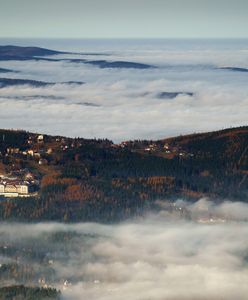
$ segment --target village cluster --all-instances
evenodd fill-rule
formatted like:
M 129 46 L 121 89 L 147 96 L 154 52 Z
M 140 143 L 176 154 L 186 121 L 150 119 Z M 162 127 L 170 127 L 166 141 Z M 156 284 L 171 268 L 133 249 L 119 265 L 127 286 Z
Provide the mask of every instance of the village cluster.
M 15 163 L 11 163 L 8 172 L 0 171 L 0 196 L 9 197 L 26 197 L 35 196 L 39 188 L 40 180 L 39 176 L 34 174 L 27 168 L 21 168 L 15 165 Z M 16 158 L 25 157 L 31 160 L 36 161 L 39 165 L 43 165 L 48 163 L 47 159 L 43 158 L 44 154 L 51 154 L 53 150 L 49 148 L 45 152 L 44 147 L 40 147 L 44 144 L 44 135 L 39 135 L 35 139 L 31 135 L 27 142 L 29 146 L 24 150 L 19 149 L 21 148 L 8 147 L 5 153 L 0 153 L 0 156 L 5 159 L 10 158 Z
M 163 156 L 167 158 L 172 158 L 177 156 L 183 158 L 187 158 L 192 157 L 195 155 L 192 153 L 190 153 L 186 151 L 179 146 L 168 144 L 170 143 L 164 142 L 166 143 L 158 142 L 159 143 L 153 142 L 149 143 L 139 142 L 125 141 L 120 144 L 116 145 L 117 144 L 112 145 L 115 147 L 127 148 L 133 151 L 149 153 L 157 154 L 161 156 Z
M 8 168 L 8 171 L 2 171 L 0 168 L 0 197 L 28 197 L 37 195 L 39 188 L 42 175 L 33 172 L 28 168 L 21 168 L 20 165 L 16 164 L 19 160 L 28 161 L 29 165 L 33 166 L 36 171 L 38 170 L 42 173 L 47 173 L 50 169 L 50 165 L 53 164 L 54 158 L 60 152 L 65 152 L 68 150 L 81 147 L 82 144 L 80 139 L 74 139 L 59 137 L 52 137 L 39 134 L 30 134 L 25 142 L 25 146 L 19 148 L 15 147 L 6 147 L 5 151 L 0 153 L 0 159 L 11 161 L 7 164 Z M 4 133 L 1 138 L 4 143 L 5 137 Z

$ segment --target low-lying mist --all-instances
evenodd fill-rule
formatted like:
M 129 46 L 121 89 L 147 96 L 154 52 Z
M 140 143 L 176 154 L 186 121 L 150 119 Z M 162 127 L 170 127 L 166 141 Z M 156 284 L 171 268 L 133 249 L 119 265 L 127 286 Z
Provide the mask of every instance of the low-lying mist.
M 243 203 L 223 202 L 217 205 L 205 198 L 195 203 L 187 203 L 181 200 L 171 203 L 164 201 L 156 202 L 160 209 L 155 213 L 149 213 L 145 216 L 117 224 L 106 225 L 94 223 L 66 224 L 58 223 L 23 224 L 2 223 L 0 227 L 0 281 L 1 285 L 22 283 L 31 285 L 54 286 L 62 291 L 62 299 L 82 300 L 86 299 L 103 300 L 184 300 L 247 299 L 248 291 L 248 222 L 248 205 Z M 10 265 L 12 269 L 8 271 Z

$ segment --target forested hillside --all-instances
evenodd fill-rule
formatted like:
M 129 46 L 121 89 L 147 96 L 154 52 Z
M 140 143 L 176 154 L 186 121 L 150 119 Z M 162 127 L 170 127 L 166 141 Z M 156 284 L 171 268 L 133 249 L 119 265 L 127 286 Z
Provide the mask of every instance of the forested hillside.
M 0 204 L 0 220 L 7 220 L 35 221 L 44 220 L 83 221 L 114 221 L 126 218 L 136 214 L 140 214 L 144 209 L 152 207 L 155 200 L 160 199 L 173 201 L 179 197 L 194 200 L 206 195 L 216 199 L 227 198 L 231 200 L 248 201 L 248 127 L 241 127 L 214 132 L 190 135 L 156 141 L 128 141 L 117 145 L 108 140 L 88 140 L 79 138 L 75 139 L 56 136 L 42 136 L 22 131 L 0 130 L 0 149 L 1 153 L 0 174 L 17 174 L 24 170 L 28 170 L 39 184 L 39 192 L 26 198 L 10 198 L 2 197 Z

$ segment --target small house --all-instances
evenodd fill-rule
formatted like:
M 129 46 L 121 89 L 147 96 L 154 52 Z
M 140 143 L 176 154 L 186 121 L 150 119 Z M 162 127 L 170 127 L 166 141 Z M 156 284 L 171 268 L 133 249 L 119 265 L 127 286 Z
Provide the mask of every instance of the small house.
M 39 143 L 43 143 L 44 141 L 44 136 L 43 135 L 39 135 L 37 138 L 37 142 Z
M 48 163 L 49 162 L 45 159 L 40 159 L 39 161 L 39 165 L 47 165 Z

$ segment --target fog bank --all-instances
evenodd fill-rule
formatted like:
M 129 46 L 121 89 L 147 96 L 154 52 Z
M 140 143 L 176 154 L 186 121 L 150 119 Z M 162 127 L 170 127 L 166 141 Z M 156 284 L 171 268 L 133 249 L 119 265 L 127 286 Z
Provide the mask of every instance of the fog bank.
M 143 217 L 112 225 L 105 225 L 93 223 L 67 224 L 52 223 L 28 224 L 0 224 L 1 246 L 5 245 L 10 252 L 14 249 L 29 249 L 29 255 L 24 250 L 17 262 L 23 264 L 27 263 L 31 266 L 53 270 L 53 279 L 47 280 L 46 284 L 54 286 L 62 290 L 63 299 L 74 300 L 92 299 L 97 300 L 146 300 L 150 299 L 157 300 L 213 300 L 222 299 L 229 300 L 238 299 L 243 300 L 247 299 L 248 289 L 247 283 L 248 277 L 248 222 L 248 204 L 225 202 L 217 205 L 206 199 L 202 199 L 192 205 L 179 200 L 174 205 L 174 210 L 168 209 L 164 201 L 159 202 L 161 209 L 158 213 L 150 213 Z M 14 260 L 8 252 L 1 252 L 0 263 Z M 42 260 L 36 259 L 41 256 Z

